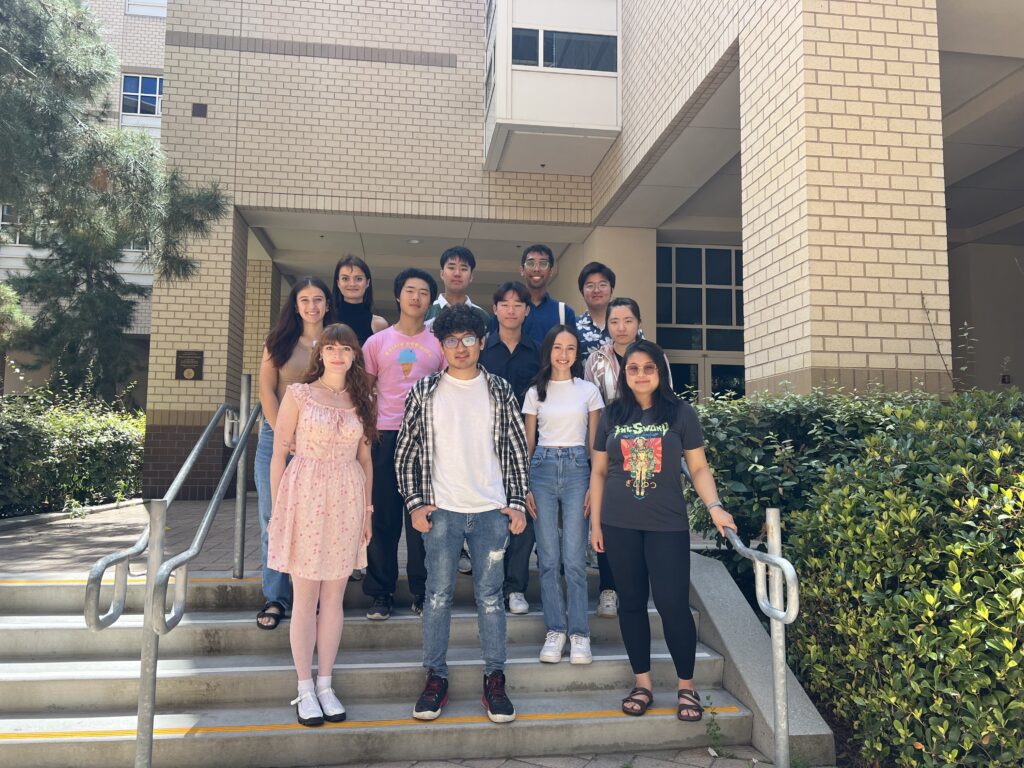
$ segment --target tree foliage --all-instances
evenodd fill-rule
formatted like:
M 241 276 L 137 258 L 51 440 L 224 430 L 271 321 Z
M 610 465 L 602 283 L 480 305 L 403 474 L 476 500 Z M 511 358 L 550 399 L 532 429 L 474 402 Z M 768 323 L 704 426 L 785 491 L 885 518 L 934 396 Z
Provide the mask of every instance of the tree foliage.
M 192 187 L 176 172 L 167 168 L 158 142 L 142 131 L 122 129 L 103 120 L 102 98 L 115 81 L 118 63 L 100 34 L 94 15 L 77 0 L 6 0 L 0 7 L 0 200 L 13 205 L 20 219 L 21 240 L 49 254 L 27 258 L 28 274 L 12 278 L 12 284 L 39 309 L 34 326 L 22 338 L 62 378 L 60 382 L 112 397 L 131 369 L 131 351 L 125 334 L 131 325 L 135 304 L 149 289 L 124 280 L 123 250 L 142 245 L 141 261 L 161 280 L 190 278 L 197 266 L 189 254 L 191 242 L 208 234 L 213 222 L 228 212 L 228 200 L 217 184 Z
M 0 282 L 0 356 L 20 333 L 25 332 L 31 325 L 31 320 L 21 308 L 18 294 L 12 287 Z M 0 370 L 0 379 L 4 375 Z

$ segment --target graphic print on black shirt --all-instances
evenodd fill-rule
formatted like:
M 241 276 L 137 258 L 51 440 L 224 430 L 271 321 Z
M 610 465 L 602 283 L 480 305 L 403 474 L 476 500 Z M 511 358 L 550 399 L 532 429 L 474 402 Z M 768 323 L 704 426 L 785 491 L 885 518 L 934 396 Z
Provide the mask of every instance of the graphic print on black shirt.
M 623 470 L 628 473 L 627 483 L 636 499 L 643 499 L 651 491 L 657 488 L 663 460 L 663 439 L 669 428 L 667 423 L 649 425 L 637 424 L 616 426 L 612 434 L 621 440 L 620 445 L 623 457 Z

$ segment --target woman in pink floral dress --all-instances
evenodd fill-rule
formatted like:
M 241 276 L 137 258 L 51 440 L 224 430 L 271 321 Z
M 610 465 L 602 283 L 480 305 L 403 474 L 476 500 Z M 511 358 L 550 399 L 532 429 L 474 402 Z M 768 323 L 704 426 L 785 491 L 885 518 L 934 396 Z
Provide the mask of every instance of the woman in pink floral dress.
M 294 700 L 299 724 L 310 726 L 345 720 L 345 710 L 332 689 L 332 672 L 342 633 L 344 592 L 352 570 L 366 566 L 366 549 L 371 533 L 372 470 L 370 444 L 376 437 L 376 411 L 357 338 L 349 326 L 335 323 L 324 329 L 316 343 L 303 383 L 289 385 L 281 403 L 275 428 L 271 478 L 273 509 L 269 530 L 268 562 L 271 568 L 292 575 L 294 597 L 290 630 L 291 649 L 298 676 L 298 697 Z M 318 675 L 315 686 L 312 677 L 312 656 L 315 648 L 318 656 Z M 286 459 L 294 442 L 294 457 L 286 465 Z

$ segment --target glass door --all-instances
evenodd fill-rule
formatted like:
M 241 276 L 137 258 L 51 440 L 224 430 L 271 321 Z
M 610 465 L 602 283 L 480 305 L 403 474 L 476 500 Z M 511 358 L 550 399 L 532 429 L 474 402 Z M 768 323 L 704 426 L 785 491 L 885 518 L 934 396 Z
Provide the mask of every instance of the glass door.
M 674 390 L 692 401 L 703 400 L 713 395 L 722 396 L 742 397 L 745 393 L 745 378 L 742 356 L 684 352 L 669 350 L 668 355 Z

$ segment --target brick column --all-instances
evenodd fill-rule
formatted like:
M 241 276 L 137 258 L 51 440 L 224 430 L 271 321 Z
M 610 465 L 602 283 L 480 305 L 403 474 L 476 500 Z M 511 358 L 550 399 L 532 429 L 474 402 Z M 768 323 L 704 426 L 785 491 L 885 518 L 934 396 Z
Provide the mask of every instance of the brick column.
M 874 2 L 837 2 L 830 0 L 785 0 L 773 3 L 748 3 L 740 27 L 741 128 L 747 391 L 801 390 L 834 385 L 857 390 L 876 384 L 888 389 L 922 387 L 930 391 L 950 390 L 950 325 L 936 0 L 878 0 Z
M 190 281 L 154 284 L 147 407 L 147 423 L 143 475 L 143 494 L 148 497 L 162 496 L 217 407 L 224 402 L 237 405 L 243 357 L 248 226 L 237 210 L 218 223 L 210 237 L 195 244 L 195 255 L 202 263 L 198 274 Z M 219 430 L 178 496 L 182 499 L 208 498 L 223 468 L 226 450 Z M 177 350 L 201 350 L 204 354 L 203 380 L 175 380 L 175 356 Z

